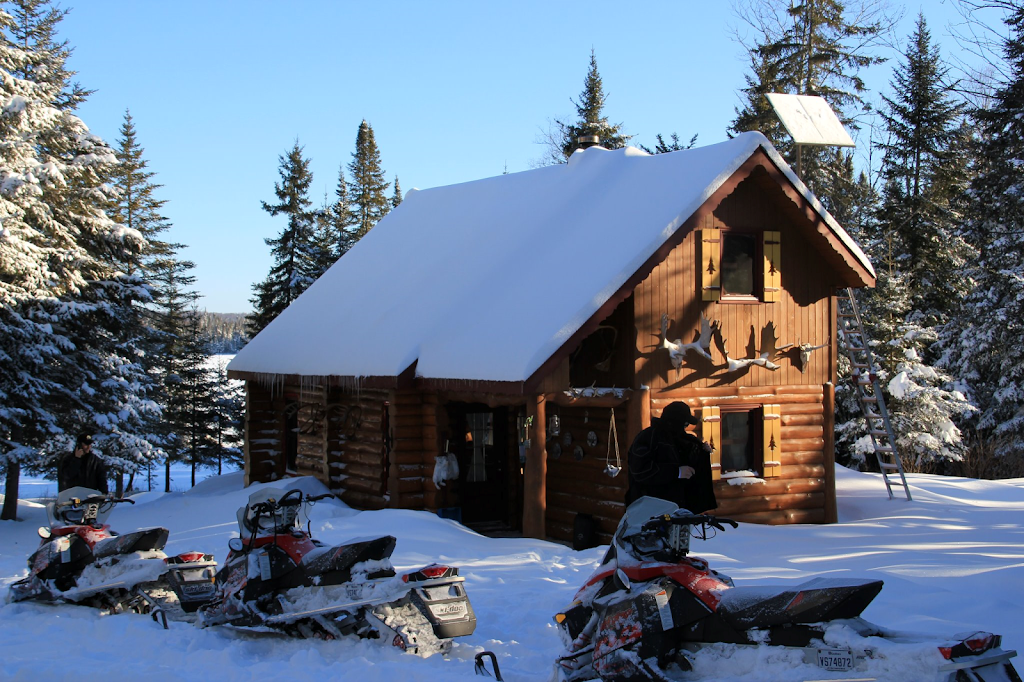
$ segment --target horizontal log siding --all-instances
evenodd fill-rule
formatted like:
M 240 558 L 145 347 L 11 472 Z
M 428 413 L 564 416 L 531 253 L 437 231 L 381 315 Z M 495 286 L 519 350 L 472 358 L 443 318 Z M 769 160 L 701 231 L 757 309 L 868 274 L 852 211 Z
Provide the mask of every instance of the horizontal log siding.
M 611 410 L 606 408 L 561 407 L 548 405 L 548 417 L 558 415 L 561 422 L 560 436 L 548 436 L 546 533 L 549 537 L 564 541 L 572 541 L 575 516 L 581 512 L 593 515 L 598 531 L 597 540 L 602 543 L 608 543 L 624 510 L 624 501 L 628 480 L 625 459 L 630 442 L 627 437 L 627 406 L 615 410 L 616 429 L 623 470 L 614 478 L 604 473 L 608 448 L 608 436 Z M 593 430 L 599 439 L 594 447 L 587 444 L 587 433 Z M 572 452 L 577 444 L 583 448 L 583 460 L 576 460 Z M 557 459 L 551 456 L 552 447 L 556 442 L 561 448 L 561 453 Z M 566 447 L 564 440 L 567 433 L 572 434 L 572 443 Z M 614 447 L 610 458 L 615 461 Z
M 713 362 L 688 353 L 679 372 L 672 367 L 668 351 L 660 348 L 661 315 L 669 314 L 669 340 L 681 339 L 684 343 L 695 341 L 702 314 L 721 325 L 721 336 L 732 359 L 750 358 L 761 345 L 761 332 L 770 321 L 775 325 L 779 345 L 806 343 L 818 344 L 833 342 L 831 315 L 831 292 L 836 283 L 835 275 L 825 267 L 820 255 L 790 222 L 791 216 L 778 201 L 788 201 L 779 190 L 774 198 L 770 190 L 752 178 L 745 181 L 693 230 L 634 290 L 635 319 L 637 324 L 636 379 L 634 386 L 645 385 L 656 391 L 735 385 L 762 387 L 805 384 L 818 386 L 832 380 L 834 359 L 829 347 L 813 351 L 807 368 L 801 373 L 798 350 L 791 348 L 775 360 L 781 369 L 773 371 L 757 366 L 727 373 L 725 359 L 715 340 L 712 345 Z M 752 304 L 702 301 L 699 266 L 700 229 L 709 227 L 778 230 L 781 234 L 781 291 L 778 302 Z
M 703 405 L 752 404 L 779 404 L 781 414 L 781 476 L 760 483 L 734 485 L 725 480 L 714 483 L 718 506 L 714 513 L 746 522 L 774 524 L 797 523 L 822 523 L 828 520 L 829 489 L 833 486 L 832 473 L 827 471 L 824 434 L 834 428 L 832 413 L 826 415 L 823 406 L 825 397 L 823 387 L 819 386 L 730 387 L 678 390 L 652 396 L 651 416 L 659 416 L 664 407 L 676 400 L 685 401 L 696 414 Z
M 245 485 L 257 482 L 265 482 L 274 480 L 284 473 L 283 452 L 284 427 L 283 402 L 279 394 L 275 398 L 269 389 L 254 381 L 246 381 L 245 441 L 244 446 Z
M 387 491 L 386 464 L 384 457 L 381 422 L 383 407 L 389 396 L 388 391 L 364 389 L 356 393 L 331 390 L 325 410 L 325 449 L 324 460 L 328 471 L 329 485 L 350 506 L 361 509 L 379 509 L 388 505 Z
M 436 392 L 428 392 L 415 389 L 400 389 L 395 392 L 393 408 L 394 454 L 391 487 L 391 506 L 412 509 L 429 509 L 436 512 L 436 492 L 432 482 L 433 468 L 437 453 L 437 417 L 438 401 Z

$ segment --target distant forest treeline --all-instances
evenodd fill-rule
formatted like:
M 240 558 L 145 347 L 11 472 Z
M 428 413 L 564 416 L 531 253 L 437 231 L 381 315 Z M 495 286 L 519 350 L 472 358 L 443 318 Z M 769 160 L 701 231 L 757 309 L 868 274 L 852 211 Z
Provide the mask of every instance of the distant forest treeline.
M 246 315 L 241 313 L 216 313 L 203 311 L 200 315 L 200 325 L 201 333 L 208 341 L 207 346 L 209 354 L 235 354 L 248 342 L 249 338 L 246 328 Z

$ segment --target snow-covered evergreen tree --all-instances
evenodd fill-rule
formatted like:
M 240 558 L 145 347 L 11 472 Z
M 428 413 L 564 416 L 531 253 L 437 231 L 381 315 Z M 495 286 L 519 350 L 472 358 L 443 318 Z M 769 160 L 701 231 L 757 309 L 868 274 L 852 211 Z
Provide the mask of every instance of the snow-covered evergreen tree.
M 351 182 L 349 186 L 350 206 L 355 219 L 352 235 L 353 243 L 367 234 L 374 225 L 390 211 L 392 205 L 386 194 L 390 183 L 385 182 L 379 152 L 372 126 L 364 119 L 360 125 L 352 158 L 348 166 Z
M 392 208 L 396 208 L 403 200 L 403 195 L 400 186 L 398 177 L 396 174 L 394 181 L 394 190 L 390 201 Z
M 21 464 L 40 470 L 52 455 L 67 447 L 69 431 L 101 427 L 126 390 L 133 390 L 132 382 L 119 380 L 132 374 L 131 361 L 118 355 L 117 343 L 112 334 L 120 307 L 139 292 L 139 282 L 119 270 L 115 263 L 146 246 L 142 234 L 116 225 L 104 211 L 113 195 L 106 179 L 116 159 L 111 149 L 72 112 L 87 92 L 69 82 L 73 74 L 66 69 L 67 44 L 56 42 L 55 29 L 65 12 L 33 0 L 19 0 L 8 4 L 13 14 L 0 13 L 0 77 L 4 90 L 0 127 L 2 154 L 2 259 L 4 348 L 0 384 L 4 393 L 0 455 L 6 465 L 7 498 L 2 517 L 13 518 Z
M 309 197 L 309 188 L 312 182 L 312 174 L 309 169 L 309 160 L 303 157 L 303 150 L 297 140 L 292 149 L 280 158 L 280 182 L 275 183 L 276 204 L 262 203 L 263 209 L 273 216 L 285 215 L 288 223 L 277 238 L 265 238 L 265 243 L 270 246 L 274 262 L 266 279 L 254 285 L 253 312 L 249 318 L 249 328 L 253 336 L 263 329 L 297 298 L 316 279 L 311 276 L 310 247 L 317 216 Z
M 1009 34 L 1003 47 L 1009 78 L 994 94 L 991 107 L 976 113 L 982 128 L 977 174 L 969 192 L 969 217 L 965 224 L 964 236 L 979 252 L 969 272 L 973 286 L 959 314 L 947 327 L 945 366 L 970 382 L 971 396 L 980 410 L 977 425 L 982 439 L 996 443 L 997 452 L 1024 454 L 1024 268 L 1024 139 L 1024 3 L 1006 3 Z

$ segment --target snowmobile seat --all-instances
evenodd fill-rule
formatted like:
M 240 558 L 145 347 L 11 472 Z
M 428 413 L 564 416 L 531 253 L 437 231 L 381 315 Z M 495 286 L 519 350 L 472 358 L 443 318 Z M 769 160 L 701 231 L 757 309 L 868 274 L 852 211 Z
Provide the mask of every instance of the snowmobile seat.
M 815 578 L 791 588 L 780 586 L 758 586 L 731 588 L 720 593 L 721 600 L 715 612 L 732 627 L 741 630 L 798 624 L 806 624 L 858 617 L 882 589 L 883 582 L 879 580 L 848 580 L 829 578 Z

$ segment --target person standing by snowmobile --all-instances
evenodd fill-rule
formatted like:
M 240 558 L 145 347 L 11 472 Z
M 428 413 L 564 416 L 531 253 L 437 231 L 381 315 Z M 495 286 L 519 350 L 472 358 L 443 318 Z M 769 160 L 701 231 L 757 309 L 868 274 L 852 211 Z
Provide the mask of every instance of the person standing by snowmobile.
M 100 457 L 92 452 L 92 435 L 88 433 L 83 433 L 78 436 L 74 451 L 63 456 L 58 466 L 58 492 L 74 487 L 79 486 L 98 491 L 105 494 L 108 492 L 107 469 Z
M 652 418 L 652 425 L 639 433 L 628 450 L 629 473 L 629 487 L 626 498 L 627 505 L 645 495 L 668 500 L 694 513 L 699 513 L 717 507 L 712 483 L 710 458 L 711 446 L 687 431 L 687 427 L 699 423 L 687 404 L 678 400 L 665 407 L 660 418 Z

